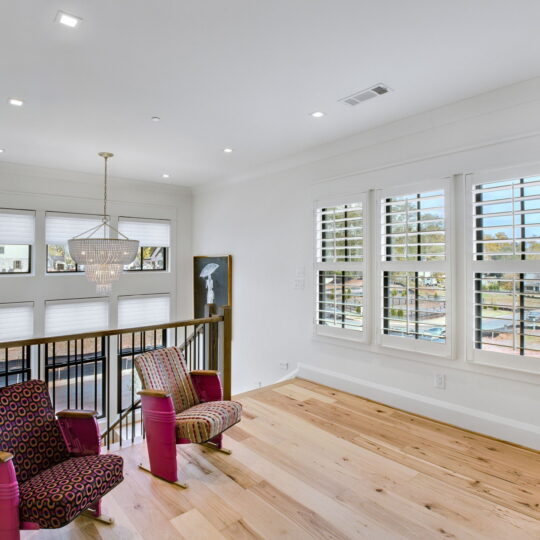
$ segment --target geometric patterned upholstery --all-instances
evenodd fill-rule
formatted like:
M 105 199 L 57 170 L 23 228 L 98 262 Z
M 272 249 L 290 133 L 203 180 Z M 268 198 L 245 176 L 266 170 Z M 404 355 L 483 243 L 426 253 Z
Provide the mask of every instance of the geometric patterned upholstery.
M 194 406 L 189 409 L 182 412 L 176 416 L 176 437 L 189 439 L 195 443 L 201 443 L 206 442 L 224 431 L 241 420 L 242 405 L 234 401 L 214 401 L 199 404 Z
M 123 459 L 115 455 L 91 455 L 80 457 L 73 457 L 42 471 L 29 480 L 19 485 L 20 493 L 20 520 L 38 523 L 41 528 L 58 528 L 64 526 L 122 481 L 123 477 Z
M 147 352 L 136 357 L 135 362 L 136 368 L 142 384 L 143 389 L 164 390 L 171 394 L 175 412 L 179 413 L 200 403 L 189 374 L 180 349 L 176 347 L 168 347 Z
M 13 461 L 19 485 L 43 471 L 69 458 L 69 453 L 54 413 L 46 383 L 39 380 L 33 380 L 0 388 L 0 450 L 14 455 Z

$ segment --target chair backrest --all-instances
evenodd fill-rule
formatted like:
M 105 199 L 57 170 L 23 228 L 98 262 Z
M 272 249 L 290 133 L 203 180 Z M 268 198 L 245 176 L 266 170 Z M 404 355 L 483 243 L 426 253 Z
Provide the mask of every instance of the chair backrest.
M 70 456 L 54 412 L 46 383 L 39 380 L 33 380 L 0 388 L 0 450 L 14 454 L 13 460 L 18 481 L 23 483 L 40 472 L 65 460 Z
M 175 411 L 178 413 L 199 403 L 198 397 L 185 364 L 181 350 L 176 347 L 170 347 L 150 351 L 136 357 L 135 365 L 144 389 L 164 390 L 171 393 Z

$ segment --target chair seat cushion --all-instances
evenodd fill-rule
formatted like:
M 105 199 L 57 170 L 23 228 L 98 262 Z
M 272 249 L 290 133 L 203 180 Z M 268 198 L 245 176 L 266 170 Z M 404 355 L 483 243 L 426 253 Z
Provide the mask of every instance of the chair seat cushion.
M 58 528 L 67 524 L 99 499 L 123 480 L 123 460 L 120 456 L 112 455 L 91 455 L 80 457 L 73 457 L 43 471 L 20 485 L 20 517 L 21 521 L 38 523 L 41 528 Z
M 233 401 L 214 401 L 212 402 L 200 403 L 180 413 L 176 416 L 176 434 L 177 438 L 189 439 L 191 442 L 198 443 L 206 442 L 240 421 L 241 417 L 242 407 L 240 403 Z

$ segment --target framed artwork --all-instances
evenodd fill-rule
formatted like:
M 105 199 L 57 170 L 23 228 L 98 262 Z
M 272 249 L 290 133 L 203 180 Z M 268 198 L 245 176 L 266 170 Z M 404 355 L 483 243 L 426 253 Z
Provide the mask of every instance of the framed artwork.
M 232 255 L 225 256 L 194 256 L 194 314 L 195 318 L 201 318 L 205 316 L 205 306 L 208 304 L 214 304 L 218 306 L 232 305 Z

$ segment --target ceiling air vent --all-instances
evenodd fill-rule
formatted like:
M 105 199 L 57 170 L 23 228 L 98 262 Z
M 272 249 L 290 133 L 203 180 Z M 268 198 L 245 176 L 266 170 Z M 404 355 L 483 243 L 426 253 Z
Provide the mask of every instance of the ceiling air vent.
M 358 104 L 387 93 L 391 91 L 390 88 L 382 84 L 378 84 L 370 88 L 359 92 L 358 92 L 346 97 L 342 98 L 338 100 L 353 106 L 359 105 Z

